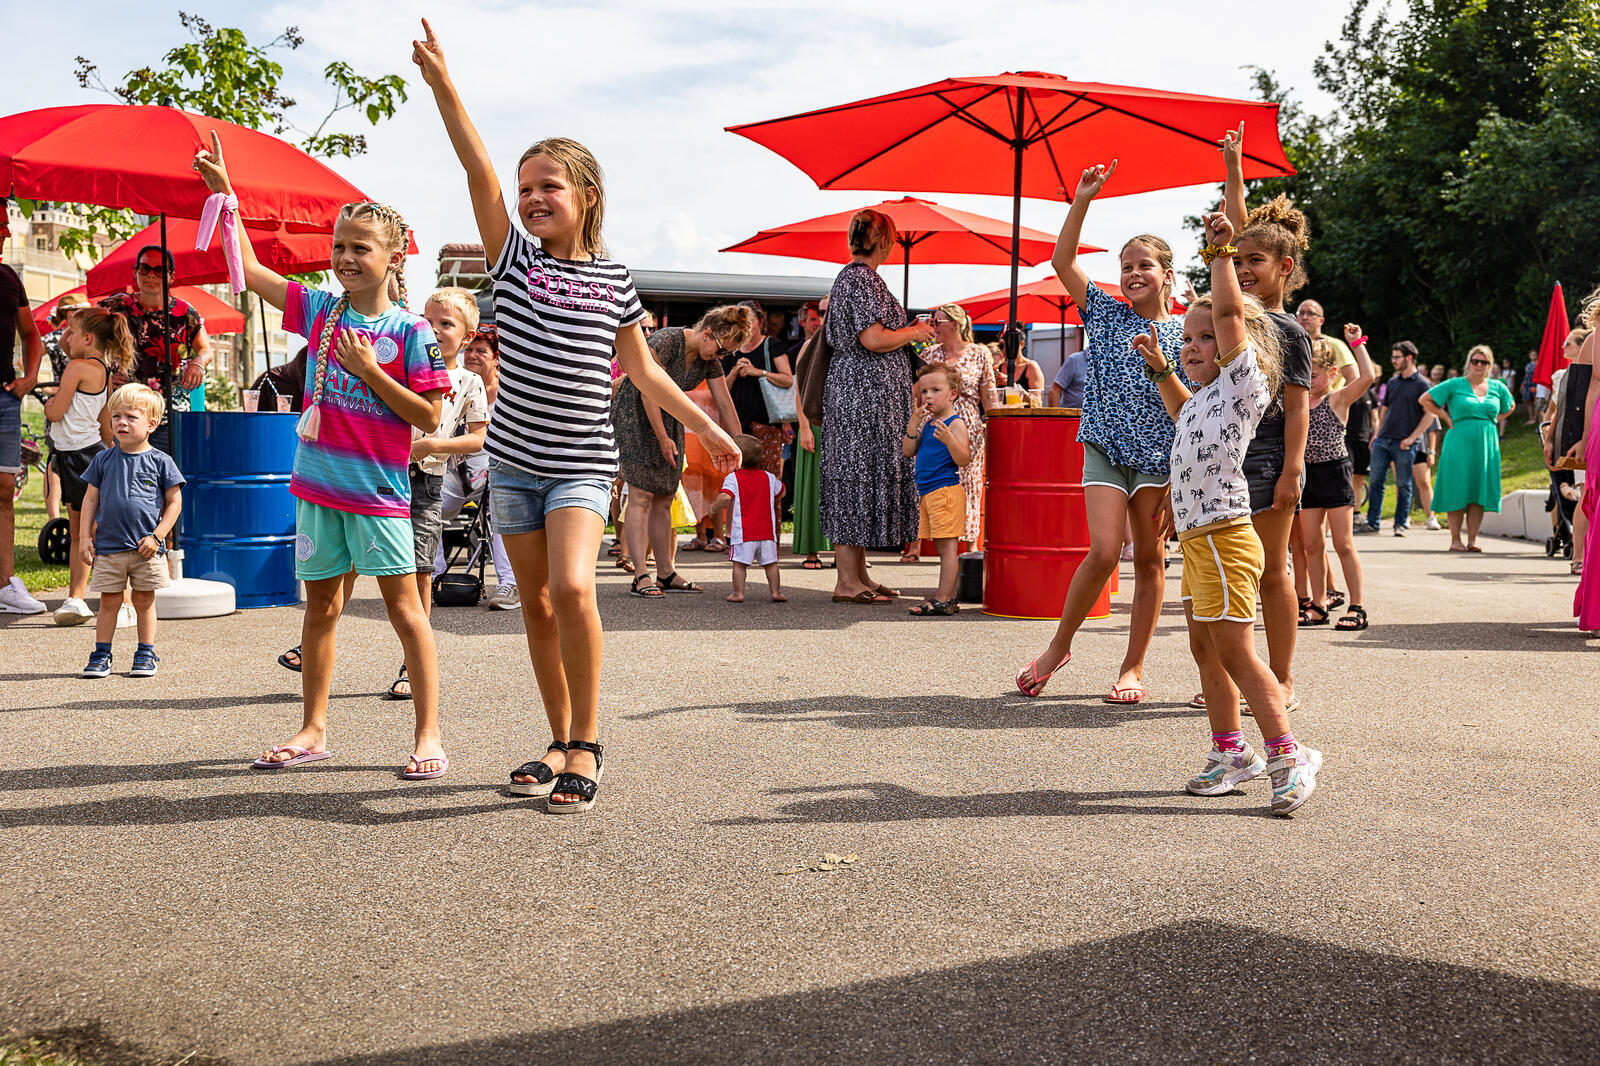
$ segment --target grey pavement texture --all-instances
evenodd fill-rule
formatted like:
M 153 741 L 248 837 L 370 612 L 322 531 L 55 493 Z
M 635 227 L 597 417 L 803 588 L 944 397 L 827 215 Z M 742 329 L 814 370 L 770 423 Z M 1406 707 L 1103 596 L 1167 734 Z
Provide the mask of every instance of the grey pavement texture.
M 399 656 L 370 580 L 341 625 L 328 763 L 263 775 L 245 763 L 298 725 L 298 680 L 273 661 L 299 634 L 292 608 L 162 625 L 157 679 L 76 680 L 93 637 L 34 618 L 0 620 L 0 838 L 10 859 L 0 871 L 0 1028 L 53 1036 L 117 1062 L 380 1065 L 406 1063 L 804 1063 L 827 1057 L 882 1063 L 1591 1063 L 1600 1061 L 1600 807 L 1595 783 L 1600 647 L 1571 626 L 1571 578 L 1532 545 L 1492 540 L 1483 555 L 1446 554 L 1444 533 L 1362 538 L 1373 627 L 1363 634 L 1300 631 L 1298 736 L 1326 752 L 1320 793 L 1295 820 L 1268 817 L 1265 781 L 1216 800 L 1181 792 L 1208 743 L 1172 572 L 1142 707 L 1102 704 L 1123 650 L 1128 595 L 1080 634 L 1073 662 L 1037 701 L 1014 693 L 1012 674 L 1043 645 L 1051 624 L 986 618 L 908 619 L 900 608 L 831 605 L 832 572 L 783 571 L 793 603 L 726 605 L 726 561 L 685 554 L 683 572 L 711 586 L 707 596 L 629 599 L 622 573 L 602 563 L 600 598 L 608 638 L 602 708 L 608 767 L 594 813 L 560 819 L 504 792 L 505 774 L 547 742 L 517 613 L 438 610 L 449 775 L 425 784 L 395 778 L 410 738 L 409 705 L 381 701 Z M 929 591 L 936 570 L 877 559 L 879 580 Z M 846 870 L 784 874 L 829 852 L 860 855 Z M 134 641 L 118 634 L 118 667 L 125 670 Z

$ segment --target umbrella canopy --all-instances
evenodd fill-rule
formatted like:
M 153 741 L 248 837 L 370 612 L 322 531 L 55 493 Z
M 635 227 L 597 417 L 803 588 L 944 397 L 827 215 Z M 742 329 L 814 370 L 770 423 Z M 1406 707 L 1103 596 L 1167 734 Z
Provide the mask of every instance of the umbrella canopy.
M 1012 245 L 1020 253 L 1020 201 L 1022 196 L 1068 200 L 1084 166 L 1117 158 L 1117 180 L 1099 195 L 1123 195 L 1219 180 L 1224 170 L 1216 146 L 1225 130 L 1248 126 L 1243 168 L 1245 178 L 1294 174 L 1277 135 L 1277 104 L 1072 80 L 1052 73 L 1028 72 L 979 77 L 958 77 L 886 95 L 778 119 L 729 127 L 731 131 L 765 146 L 797 165 L 823 189 L 909 189 L 1013 196 Z M 1020 255 L 1012 255 L 1011 288 L 1016 291 Z M 1013 296 L 1011 321 L 1017 321 Z
M 1561 284 L 1557 280 L 1553 289 L 1532 383 L 1536 385 L 1551 386 L 1554 373 L 1568 365 L 1564 352 L 1565 338 L 1571 330 Z
M 265 266 L 281 274 L 311 273 L 328 269 L 330 258 L 330 238 L 327 232 L 309 232 L 303 227 L 251 222 L 240 236 L 249 238 L 258 260 Z M 218 284 L 229 280 L 220 240 L 214 239 L 206 250 L 195 249 L 198 221 L 170 218 L 167 223 L 167 237 L 174 259 L 174 285 Z M 122 290 L 130 283 L 140 249 L 161 243 L 160 224 L 152 224 L 124 241 L 87 273 L 88 291 L 94 299 Z M 417 254 L 418 249 L 412 233 L 407 254 Z
M 1076 305 L 1057 276 L 1053 274 L 1018 288 L 1017 321 L 1042 324 L 1081 325 L 1081 317 Z M 994 324 L 1007 322 L 1010 289 L 1003 289 L 949 302 L 960 305 L 975 323 Z M 1125 304 L 1130 303 L 1117 285 L 1107 282 L 1094 282 L 1107 295 Z M 1187 308 L 1174 298 L 1171 302 L 1171 313 L 1182 314 Z
M 189 303 L 200 315 L 209 334 L 228 334 L 243 331 L 245 321 L 243 313 L 225 302 L 199 288 L 179 285 L 171 288 L 171 296 Z M 87 295 L 87 286 L 79 286 L 33 308 L 32 314 L 41 331 L 49 331 L 49 318 L 62 298 L 68 294 Z M 96 295 L 95 300 L 116 292 L 129 291 L 125 286 Z
M 95 104 L 41 109 L 0 118 L 0 187 L 11 196 L 92 204 L 153 215 L 163 213 L 198 219 L 209 193 L 190 166 L 197 150 L 209 147 L 212 130 L 220 136 L 240 203 L 240 216 L 248 220 L 290 222 L 328 228 L 342 204 L 369 198 L 323 163 L 285 141 L 239 125 L 165 106 Z
M 953 264 L 1005 264 L 1011 261 L 1011 225 L 1004 221 L 948 207 L 924 199 L 905 197 L 872 205 L 870 209 L 884 213 L 894 221 L 899 234 L 897 246 L 885 265 L 904 264 L 907 273 L 902 301 L 908 301 L 909 269 L 913 257 L 920 263 Z M 845 251 L 849 225 L 857 210 L 851 210 L 765 230 L 722 251 L 786 256 L 837 262 Z M 1031 266 L 1051 259 L 1057 238 L 1040 230 L 1022 229 L 1018 259 Z M 1088 244 L 1078 246 L 1080 254 L 1105 250 Z

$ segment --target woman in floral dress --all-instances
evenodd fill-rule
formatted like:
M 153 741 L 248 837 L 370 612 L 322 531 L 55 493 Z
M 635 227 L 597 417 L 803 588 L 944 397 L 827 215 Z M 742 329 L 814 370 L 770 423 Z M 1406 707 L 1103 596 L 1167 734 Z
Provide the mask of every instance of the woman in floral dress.
M 985 400 L 988 390 L 995 388 L 994 369 L 986 347 L 975 343 L 969 316 L 958 305 L 948 304 L 937 308 L 933 316 L 936 343 L 919 354 L 925 362 L 944 362 L 955 366 L 962 378 L 962 387 L 955 400 L 955 408 L 967 426 L 971 445 L 972 461 L 960 472 L 961 481 L 966 497 L 966 526 L 965 539 L 969 548 L 975 550 L 980 546 L 982 521 L 982 499 L 984 480 Z M 916 545 L 914 541 L 907 553 L 907 561 L 916 561 Z

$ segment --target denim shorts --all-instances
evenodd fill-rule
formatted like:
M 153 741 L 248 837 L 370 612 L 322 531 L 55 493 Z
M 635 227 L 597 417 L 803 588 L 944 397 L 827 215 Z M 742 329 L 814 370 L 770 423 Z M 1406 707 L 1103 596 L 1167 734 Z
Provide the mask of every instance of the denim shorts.
M 612 479 L 595 477 L 557 478 L 544 477 L 492 457 L 489 462 L 492 531 L 504 537 L 543 530 L 549 513 L 563 508 L 578 507 L 589 509 L 605 520 L 609 520 Z
M 8 388 L 0 388 L 0 474 L 15 474 L 21 472 L 21 415 L 22 401 Z
M 409 469 L 411 496 L 411 519 L 416 569 L 417 573 L 433 573 L 435 556 L 441 541 L 444 527 L 442 499 L 444 476 L 425 473 L 412 463 Z

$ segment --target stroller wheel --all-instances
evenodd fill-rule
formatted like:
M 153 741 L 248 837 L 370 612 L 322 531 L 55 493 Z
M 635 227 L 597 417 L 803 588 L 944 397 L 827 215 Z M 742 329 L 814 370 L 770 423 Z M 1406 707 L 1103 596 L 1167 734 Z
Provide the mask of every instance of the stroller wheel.
M 1545 550 L 1547 558 L 1553 558 L 1556 554 L 1560 546 L 1556 537 L 1552 535 L 1546 538 L 1545 545 Z
M 1567 540 L 1563 546 L 1563 555 L 1564 559 L 1569 561 L 1573 559 L 1574 553 L 1574 545 L 1571 540 Z
M 45 564 L 57 566 L 66 565 L 69 561 L 72 546 L 69 519 L 62 517 L 47 522 L 41 530 L 37 542 L 38 553 Z

